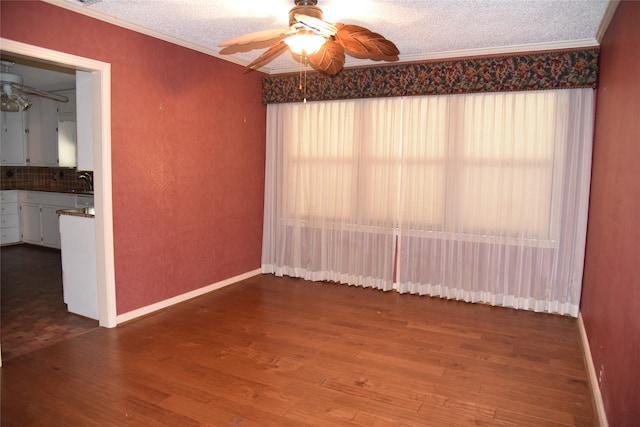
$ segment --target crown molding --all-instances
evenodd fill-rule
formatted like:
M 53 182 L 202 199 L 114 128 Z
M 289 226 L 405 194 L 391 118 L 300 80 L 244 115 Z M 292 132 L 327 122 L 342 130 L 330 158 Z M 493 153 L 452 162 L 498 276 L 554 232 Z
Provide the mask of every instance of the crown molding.
M 504 55 L 519 53 L 526 53 L 541 52 L 557 50 L 565 50 L 598 47 L 599 43 L 594 39 L 581 39 L 575 40 L 556 42 L 516 45 L 474 49 L 439 52 L 423 55 L 399 55 L 399 61 L 393 62 L 377 62 L 369 60 L 354 60 L 345 65 L 345 69 L 350 68 L 356 68 L 384 64 L 389 65 L 403 63 L 412 63 L 427 62 L 470 57 L 484 57 Z M 267 74 L 274 75 L 296 73 L 300 71 L 299 65 L 287 69 L 280 68 L 276 70 L 272 69 L 265 71 Z
M 120 27 L 177 45 L 231 62 L 239 65 L 246 66 L 249 62 L 228 56 L 219 54 L 217 51 L 187 41 L 183 39 L 165 34 L 131 22 L 126 20 L 120 19 L 104 13 L 86 7 L 78 0 L 41 0 L 47 3 L 59 7 Z

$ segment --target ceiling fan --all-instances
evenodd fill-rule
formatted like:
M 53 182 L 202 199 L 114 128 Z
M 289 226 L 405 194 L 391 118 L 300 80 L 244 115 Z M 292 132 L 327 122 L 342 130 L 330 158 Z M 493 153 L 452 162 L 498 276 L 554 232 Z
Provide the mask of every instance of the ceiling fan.
M 23 85 L 23 80 L 21 76 L 10 72 L 10 68 L 16 64 L 14 62 L 2 60 L 1 63 L 2 71 L 0 74 L 0 93 L 1 111 L 10 112 L 16 112 L 28 110 L 33 105 L 28 95 L 33 95 L 46 98 L 60 102 L 68 102 L 68 97 L 53 93 L 43 91 L 27 86 Z
M 277 57 L 289 48 L 294 60 L 310 66 L 321 73 L 330 76 L 334 76 L 343 69 L 345 61 L 345 53 L 355 58 L 382 61 L 398 61 L 399 51 L 395 44 L 379 34 L 360 26 L 340 23 L 330 23 L 323 20 L 323 11 L 316 5 L 318 0 L 294 0 L 295 6 L 289 11 L 289 28 L 265 30 L 246 34 L 221 42 L 218 46 L 224 47 L 219 53 L 228 54 L 269 47 L 266 51 L 247 66 L 250 70 L 258 69 Z

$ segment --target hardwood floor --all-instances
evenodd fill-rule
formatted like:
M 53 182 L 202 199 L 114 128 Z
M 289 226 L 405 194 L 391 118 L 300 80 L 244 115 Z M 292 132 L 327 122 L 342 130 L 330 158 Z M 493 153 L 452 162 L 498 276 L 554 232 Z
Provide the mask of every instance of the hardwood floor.
M 257 276 L 114 329 L 101 328 L 9 361 L 1 368 L 2 426 L 54 425 L 287 426 L 594 426 L 595 422 L 575 319 L 345 286 L 264 275 Z
M 26 244 L 0 247 L 0 296 L 2 356 L 3 363 L 14 357 L 37 350 L 97 328 L 98 321 L 69 313 L 63 299 L 62 272 L 60 254 L 59 250 Z

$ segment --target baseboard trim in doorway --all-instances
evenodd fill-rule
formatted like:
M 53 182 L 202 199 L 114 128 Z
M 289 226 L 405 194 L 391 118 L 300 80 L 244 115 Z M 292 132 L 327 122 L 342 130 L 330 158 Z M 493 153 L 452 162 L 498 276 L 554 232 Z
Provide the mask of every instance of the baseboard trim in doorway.
M 584 324 L 583 318 L 581 313 L 578 314 L 578 323 L 580 334 L 587 370 L 589 384 L 591 391 L 592 398 L 596 411 L 599 424 L 600 427 L 608 427 L 608 423 L 603 401 L 598 382 L 598 379 L 595 367 L 591 354 L 590 347 Z
M 226 279 L 204 287 L 155 303 L 117 316 L 117 324 L 122 324 L 171 306 L 230 285 L 257 275 L 262 273 L 260 269 L 258 269 Z

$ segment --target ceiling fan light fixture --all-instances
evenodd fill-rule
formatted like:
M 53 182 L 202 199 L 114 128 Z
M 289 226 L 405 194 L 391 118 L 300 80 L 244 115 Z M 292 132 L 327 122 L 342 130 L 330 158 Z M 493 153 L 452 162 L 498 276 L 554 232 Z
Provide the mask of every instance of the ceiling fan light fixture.
M 28 110 L 32 104 L 30 100 L 26 96 L 13 94 L 7 95 L 3 93 L 0 97 L 0 110 L 6 112 L 19 112 Z
M 370 59 L 378 61 L 398 61 L 399 51 L 393 42 L 389 41 L 381 35 L 361 26 L 324 21 L 322 11 L 317 5 L 317 0 L 294 0 L 295 5 L 289 12 L 289 29 L 264 30 L 246 34 L 222 42 L 217 45 L 225 47 L 219 52 L 225 54 L 261 48 L 265 48 L 265 42 L 271 45 L 257 58 L 246 66 L 250 71 L 259 69 L 286 51 L 290 51 L 294 59 L 305 65 L 309 65 L 317 71 L 327 76 L 334 76 L 342 70 L 345 64 L 345 54 L 361 59 Z
M 42 97 L 59 102 L 69 102 L 69 97 L 50 92 L 46 92 L 35 88 L 23 85 L 23 80 L 21 76 L 8 71 L 15 63 L 10 61 L 2 60 L 0 64 L 2 71 L 0 74 L 0 107 L 1 111 L 10 112 L 16 112 L 28 110 L 33 103 L 28 96 L 35 96 Z
M 284 41 L 289 47 L 291 51 L 298 55 L 304 56 L 311 55 L 317 52 L 327 40 L 326 38 L 320 35 L 312 33 L 299 33 L 292 36 L 285 38 Z
M 0 95 L 0 110 L 6 112 L 18 112 L 27 110 L 31 107 L 32 103 L 26 95 L 12 88 L 12 81 L 15 79 L 11 79 L 8 81 L 3 81 L 1 94 Z M 3 79 L 8 76 L 3 73 Z

